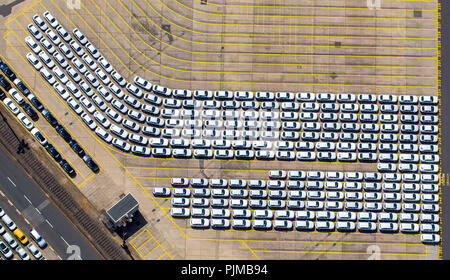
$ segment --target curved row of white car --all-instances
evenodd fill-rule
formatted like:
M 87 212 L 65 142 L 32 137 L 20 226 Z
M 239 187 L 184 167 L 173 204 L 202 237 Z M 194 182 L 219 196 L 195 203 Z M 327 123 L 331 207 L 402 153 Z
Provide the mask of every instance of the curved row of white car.
M 372 162 L 395 163 L 401 155 L 392 150 L 384 152 L 383 148 L 400 141 L 401 153 L 437 153 L 437 98 L 433 96 L 351 94 L 268 92 L 216 91 L 171 89 L 153 84 L 139 76 L 134 77 L 135 86 L 124 79 L 77 28 L 73 30 L 73 38 L 51 14 L 46 11 L 45 19 L 55 32 L 37 15 L 32 18 L 38 28 L 31 23 L 28 28 L 33 37 L 41 43 L 42 47 L 31 37 L 26 38 L 27 45 L 39 56 L 40 60 L 31 53 L 27 55 L 27 60 L 54 86 L 55 90 L 95 133 L 106 142 L 123 151 L 142 156 L 211 159 L 303 160 L 309 161 Z M 369 151 L 356 153 L 356 141 L 367 147 Z M 231 140 L 240 137 L 247 140 L 232 141 L 243 147 L 232 150 Z M 382 141 L 380 155 L 370 144 Z M 400 166 L 398 170 L 411 170 L 415 168 L 408 164 Z M 381 164 L 380 169 L 393 169 L 391 164 Z M 256 146 L 273 147 L 274 149 L 259 150 Z M 425 165 L 422 170 L 435 170 Z M 280 108 L 281 102 L 281 114 L 273 111 Z M 224 131 L 218 130 L 220 126 L 227 127 Z M 198 116 L 208 118 L 203 122 Z M 338 153 L 332 151 L 333 147 L 337 147 Z M 224 148 L 218 148 L 222 140 Z M 352 122 L 363 121 L 362 125 Z M 334 121 L 344 121 L 342 125 Z M 257 127 L 266 131 L 257 131 Z M 125 94 L 122 87 L 130 94 Z M 243 122 L 237 119 L 243 117 Z M 323 128 L 325 132 L 318 133 Z M 139 100 L 144 99 L 147 104 Z

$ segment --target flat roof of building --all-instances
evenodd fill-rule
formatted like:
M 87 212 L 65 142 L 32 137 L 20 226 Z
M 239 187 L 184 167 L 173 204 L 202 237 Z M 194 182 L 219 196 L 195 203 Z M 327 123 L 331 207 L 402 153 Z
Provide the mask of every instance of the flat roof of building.
M 115 223 L 116 223 L 122 220 L 124 216 L 130 213 L 136 209 L 137 208 L 139 204 L 137 200 L 129 193 L 114 205 L 106 212 L 110 219 Z

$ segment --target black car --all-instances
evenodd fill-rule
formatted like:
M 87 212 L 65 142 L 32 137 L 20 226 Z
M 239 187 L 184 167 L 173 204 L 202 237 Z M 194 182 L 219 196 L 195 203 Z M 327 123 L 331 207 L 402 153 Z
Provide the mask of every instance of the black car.
M 40 112 L 42 112 L 44 110 L 44 106 L 43 105 L 39 100 L 38 98 L 33 95 L 32 96 L 28 96 L 29 99 L 32 105 Z
M 9 91 L 11 89 L 11 85 L 1 73 L 0 75 L 0 86 L 2 86 L 5 90 Z
M 38 115 L 31 105 L 27 104 L 29 103 L 24 103 L 22 106 L 27 115 L 34 121 L 38 121 L 39 120 L 39 116 Z
M 59 162 L 63 159 L 62 158 L 60 154 L 55 148 L 52 144 L 49 144 L 45 147 L 47 151 L 57 162 Z
M 47 110 L 46 109 L 42 111 L 42 113 L 45 119 L 48 121 L 50 125 L 56 129 L 59 124 L 55 117 Z
M 31 92 L 30 91 L 24 84 L 22 81 L 19 81 L 16 85 L 20 92 L 22 92 L 24 96 L 28 96 Z
M 59 163 L 60 165 L 69 176 L 69 177 L 74 178 L 76 177 L 76 173 L 75 171 L 69 163 L 64 159 L 62 159 Z
M 81 147 L 77 141 L 72 139 L 69 143 L 69 145 L 76 154 L 81 158 L 83 158 L 85 156 L 85 152 L 83 148 Z
M 15 80 L 17 78 L 15 73 L 9 68 L 7 64 L 3 63 L 1 63 L 0 66 L 0 68 L 11 81 Z
M 100 171 L 99 167 L 95 162 L 89 155 L 85 155 L 83 158 L 83 160 L 87 165 L 94 173 L 98 173 Z
M 55 128 L 59 135 L 68 143 L 72 140 L 72 138 L 70 134 L 68 133 L 64 127 L 58 124 Z
M 3 101 L 6 97 L 6 93 L 0 88 L 0 100 Z

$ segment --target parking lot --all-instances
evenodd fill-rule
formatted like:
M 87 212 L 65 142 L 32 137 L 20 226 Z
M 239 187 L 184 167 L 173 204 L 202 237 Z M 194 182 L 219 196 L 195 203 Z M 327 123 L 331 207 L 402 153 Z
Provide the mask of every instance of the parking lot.
M 131 83 L 136 75 L 153 83 L 174 89 L 269 92 L 317 92 L 392 95 L 436 96 L 437 87 L 436 64 L 437 48 L 436 3 L 427 1 L 386 1 L 380 10 L 372 11 L 358 1 L 337 1 L 331 9 L 325 1 L 298 4 L 294 1 L 283 1 L 274 5 L 271 1 L 223 4 L 209 1 L 206 6 L 197 1 L 122 0 L 82 1 L 79 6 L 70 8 L 63 0 L 25 1 L 5 22 L 2 57 L 72 136 L 99 165 L 100 172 L 95 174 L 43 117 L 34 123 L 75 170 L 77 176 L 70 179 L 100 210 L 109 208 L 121 194 L 130 192 L 139 200 L 141 212 L 148 222 L 147 227 L 127 240 L 139 257 L 146 259 L 182 259 L 186 258 L 225 259 L 229 258 L 258 259 L 366 259 L 375 255 L 383 259 L 412 259 L 437 258 L 437 246 L 426 246 L 421 243 L 419 234 L 344 233 L 255 231 L 217 230 L 193 230 L 187 221 L 170 217 L 170 199 L 153 197 L 152 190 L 156 187 L 169 187 L 172 177 L 242 179 L 267 179 L 267 170 L 344 171 L 376 172 L 379 161 L 369 162 L 358 160 L 350 162 L 317 160 L 311 162 L 299 160 L 285 161 L 278 157 L 273 160 L 256 159 L 248 160 L 234 158 L 229 160 L 192 158 L 188 159 L 141 157 L 122 151 L 102 140 L 82 119 L 56 90 L 28 63 L 26 56 L 30 49 L 23 40 L 31 34 L 26 30 L 34 15 L 50 11 L 67 31 L 78 28 L 122 76 Z M 401 112 L 394 112 L 393 116 L 401 117 Z M 383 133 L 373 133 L 380 138 Z M 384 114 L 376 113 L 379 118 Z

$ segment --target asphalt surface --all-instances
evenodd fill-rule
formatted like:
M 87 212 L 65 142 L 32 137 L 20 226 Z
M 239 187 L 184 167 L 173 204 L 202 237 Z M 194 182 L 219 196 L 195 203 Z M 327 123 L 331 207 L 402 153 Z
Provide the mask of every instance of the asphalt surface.
M 448 16 L 450 13 L 450 3 L 447 1 L 440 1 L 442 6 L 441 33 L 442 36 L 441 41 L 442 43 L 441 54 L 441 104 L 441 173 L 447 178 L 450 172 L 450 157 L 445 156 L 450 154 L 450 99 L 448 96 L 450 89 L 450 39 L 450 20 Z M 441 184 L 441 205 L 442 209 L 441 220 L 442 231 L 441 235 L 442 243 L 442 258 L 447 260 L 450 259 L 450 187 L 446 179 L 445 182 Z
M 5 194 L 15 207 L 47 241 L 62 259 L 77 259 L 78 254 L 84 260 L 92 260 L 103 259 L 88 241 L 69 220 L 48 198 L 35 183 L 31 180 L 11 157 L 0 150 L 0 190 Z M 11 216 L 13 218 L 15 214 L 13 212 Z M 1 206 L 4 206 L 0 199 Z M 26 228 L 26 233 L 30 229 Z

